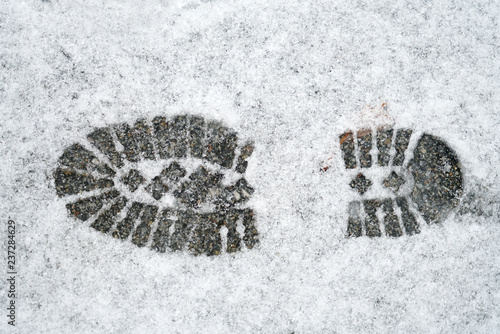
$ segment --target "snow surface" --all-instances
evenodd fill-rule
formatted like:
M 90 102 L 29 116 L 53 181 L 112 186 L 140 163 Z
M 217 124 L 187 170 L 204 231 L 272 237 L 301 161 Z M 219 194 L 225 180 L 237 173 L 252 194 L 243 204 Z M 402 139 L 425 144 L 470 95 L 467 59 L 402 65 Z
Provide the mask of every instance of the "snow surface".
M 497 1 L 299 1 L 295 0 L 183 1 L 42 1 L 0 0 L 0 166 L 2 237 L 2 260 L 6 263 L 6 223 L 9 218 L 18 222 L 18 316 L 15 330 L 6 324 L 7 284 L 3 284 L 0 296 L 0 333 L 489 333 L 500 332 L 500 188 L 498 184 L 500 169 L 500 55 L 499 30 L 500 7 Z M 162 254 L 102 235 L 68 215 L 64 200 L 56 196 L 52 174 L 65 147 L 84 140 L 94 127 L 192 111 L 235 128 L 240 138 L 254 140 L 256 147 L 246 178 L 256 190 L 249 205 L 256 210 L 261 243 L 256 249 L 216 257 L 192 256 L 186 253 Z M 407 127 L 441 137 L 456 151 L 463 165 L 466 201 L 440 226 L 423 226 L 419 236 L 345 239 L 347 207 L 352 191 L 341 162 L 338 135 L 347 129 L 358 129 L 357 116 L 364 106 L 386 103 L 396 128 Z M 331 168 L 324 174 L 319 169 L 330 158 Z

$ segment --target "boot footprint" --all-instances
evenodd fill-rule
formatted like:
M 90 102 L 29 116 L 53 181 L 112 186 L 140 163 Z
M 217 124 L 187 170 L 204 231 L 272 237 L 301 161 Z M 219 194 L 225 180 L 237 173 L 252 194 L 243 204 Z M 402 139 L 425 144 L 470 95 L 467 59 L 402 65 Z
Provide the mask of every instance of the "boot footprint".
M 219 122 L 206 120 L 202 117 L 191 115 L 181 115 L 168 119 L 159 115 L 150 122 L 139 120 L 132 126 L 126 123 L 96 129 L 86 137 L 91 144 L 74 144 L 67 148 L 61 156 L 54 174 L 56 194 L 60 197 L 70 198 L 67 208 L 72 215 L 83 221 L 92 220 L 90 227 L 121 240 L 128 239 L 139 247 L 147 246 L 159 252 L 187 250 L 194 254 L 216 255 L 238 251 L 244 246 L 251 249 L 258 241 L 258 232 L 255 226 L 254 210 L 245 206 L 254 191 L 244 177 L 249 159 L 253 151 L 253 143 L 248 143 L 239 148 L 237 134 Z
M 352 171 L 352 178 L 349 184 L 353 191 L 357 193 L 358 199 L 350 202 L 348 208 L 347 236 L 354 237 L 365 235 L 372 237 L 380 237 L 384 231 L 387 236 L 398 237 L 405 233 L 409 235 L 421 232 L 416 215 L 420 215 L 429 224 L 443 221 L 446 217 L 458 204 L 463 191 L 463 178 L 460 163 L 456 154 L 443 140 L 425 133 L 419 138 L 412 152 L 407 152 L 413 131 L 409 129 L 380 128 L 380 129 L 362 129 L 355 132 L 349 130 L 338 137 L 345 167 L 348 171 Z

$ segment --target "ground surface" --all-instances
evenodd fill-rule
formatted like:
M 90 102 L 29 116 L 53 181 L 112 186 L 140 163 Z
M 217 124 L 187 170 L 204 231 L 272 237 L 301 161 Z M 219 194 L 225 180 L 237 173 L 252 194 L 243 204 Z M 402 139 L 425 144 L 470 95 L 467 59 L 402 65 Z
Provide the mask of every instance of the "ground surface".
M 0 185 L 2 222 L 12 218 L 17 224 L 18 307 L 16 332 L 23 333 L 156 333 L 258 332 L 273 333 L 492 333 L 500 331 L 499 189 L 500 157 L 500 51 L 498 42 L 500 9 L 495 1 L 458 1 L 448 5 L 422 1 L 391 3 L 377 2 L 228 1 L 1 1 L 0 9 Z M 256 144 L 245 176 L 255 191 L 247 205 L 255 210 L 260 242 L 254 249 L 216 256 L 194 256 L 186 252 L 160 253 L 106 236 L 71 216 L 65 206 L 67 201 L 57 196 L 53 175 L 62 152 L 73 143 L 82 143 L 95 128 L 162 115 L 168 117 L 191 112 L 222 123 L 236 131 L 241 142 L 252 141 Z M 379 105 L 385 102 L 397 128 L 406 128 L 440 137 L 458 154 L 464 176 L 464 195 L 461 203 L 441 225 L 421 225 L 421 234 L 396 238 L 346 238 L 349 203 L 355 194 L 349 185 L 353 177 L 344 170 L 338 135 L 365 126 L 359 112 L 366 104 Z M 2 233 L 2 258 L 7 262 L 6 233 Z M 0 332 L 14 331 L 2 315 Z M 2 310 L 8 301 L 6 291 L 0 293 Z M 321 172 L 326 160 L 331 168 Z

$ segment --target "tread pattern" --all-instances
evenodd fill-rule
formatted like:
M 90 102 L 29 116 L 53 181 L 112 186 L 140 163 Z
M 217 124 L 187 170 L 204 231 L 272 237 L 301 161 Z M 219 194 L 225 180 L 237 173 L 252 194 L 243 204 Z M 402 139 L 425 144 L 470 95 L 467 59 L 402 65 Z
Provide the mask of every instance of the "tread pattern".
M 59 197 L 78 195 L 77 200 L 66 205 L 71 215 L 82 221 L 92 220 L 90 226 L 96 230 L 120 240 L 129 240 L 139 247 L 150 247 L 159 252 L 187 250 L 193 254 L 217 255 L 224 252 L 231 253 L 241 250 L 243 246 L 249 249 L 254 247 L 259 240 L 254 211 L 245 207 L 254 190 L 244 177 L 254 147 L 251 141 L 239 148 L 237 134 L 219 122 L 205 119 L 196 115 L 179 115 L 169 118 L 157 116 L 150 122 L 140 118 L 132 125 L 125 123 L 96 129 L 86 136 L 93 149 L 78 143 L 72 145 L 64 151 L 53 174 L 56 192 Z M 160 173 L 153 177 L 145 170 L 141 170 L 140 165 L 143 161 L 156 161 L 163 166 Z M 222 183 L 227 173 L 236 174 L 236 180 L 228 185 Z M 147 201 L 134 199 L 133 194 L 150 197 Z M 175 203 L 164 205 L 170 201 L 162 202 L 166 196 Z
M 372 167 L 371 156 L 376 153 L 378 168 L 386 168 L 389 172 L 381 184 L 391 191 L 392 195 L 386 198 L 363 198 L 364 194 L 368 192 L 373 183 L 362 172 L 358 172 L 352 179 L 350 183 L 351 188 L 359 193 L 360 199 L 349 203 L 348 208 L 347 237 L 358 237 L 365 235 L 371 237 L 380 237 L 384 230 L 387 237 L 398 237 L 404 234 L 410 235 L 420 233 L 420 228 L 413 207 L 428 224 L 442 222 L 446 217 L 458 204 L 463 191 L 463 177 L 459 160 L 455 152 L 442 140 L 429 134 L 424 134 L 419 138 L 415 148 L 412 153 L 412 159 L 406 162 L 407 158 L 407 152 L 413 131 L 409 129 L 399 129 L 394 137 L 394 129 L 378 129 L 375 136 L 376 152 L 372 152 L 374 140 L 371 129 L 363 129 L 356 132 L 357 150 L 354 144 L 355 140 L 353 131 L 347 131 L 339 136 L 340 148 L 343 154 L 344 163 L 346 170 L 357 170 L 358 165 L 362 170 Z M 402 186 L 411 180 L 405 180 L 409 174 L 413 180 L 413 188 L 409 191 Z M 394 167 L 409 171 L 403 176 L 394 170 Z M 378 213 L 384 216 L 383 222 L 379 222 Z M 395 154 L 391 155 L 391 149 L 394 145 Z M 399 214 L 395 209 L 396 205 L 399 209 Z

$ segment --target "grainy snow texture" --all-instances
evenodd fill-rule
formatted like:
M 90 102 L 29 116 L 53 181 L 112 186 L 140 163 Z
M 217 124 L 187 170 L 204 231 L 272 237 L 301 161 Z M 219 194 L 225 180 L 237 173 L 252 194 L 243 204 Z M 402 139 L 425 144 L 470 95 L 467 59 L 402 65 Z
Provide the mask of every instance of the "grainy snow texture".
M 0 1 L 0 170 L 2 263 L 7 263 L 6 224 L 9 218 L 17 222 L 18 291 L 16 328 L 7 325 L 5 273 L 0 294 L 0 333 L 26 333 L 494 333 L 500 331 L 500 133 L 500 7 L 497 1 L 265 1 L 261 0 L 223 1 L 40 1 Z M 261 244 L 250 250 L 216 256 L 194 256 L 186 252 L 160 253 L 103 235 L 70 215 L 55 190 L 53 174 L 64 148 L 83 141 L 97 127 L 187 113 L 219 121 L 236 131 L 240 140 L 256 143 L 245 177 L 255 190 L 248 205 L 254 209 Z M 406 128 L 440 137 L 458 154 L 464 176 L 464 195 L 461 203 L 441 225 L 421 224 L 421 234 L 396 238 L 346 238 L 348 204 L 354 194 L 349 185 L 352 177 L 344 170 L 338 135 L 363 126 L 362 108 L 366 105 L 378 106 L 385 102 L 395 128 Z M 325 172 L 320 171 L 326 162 L 331 167 Z

